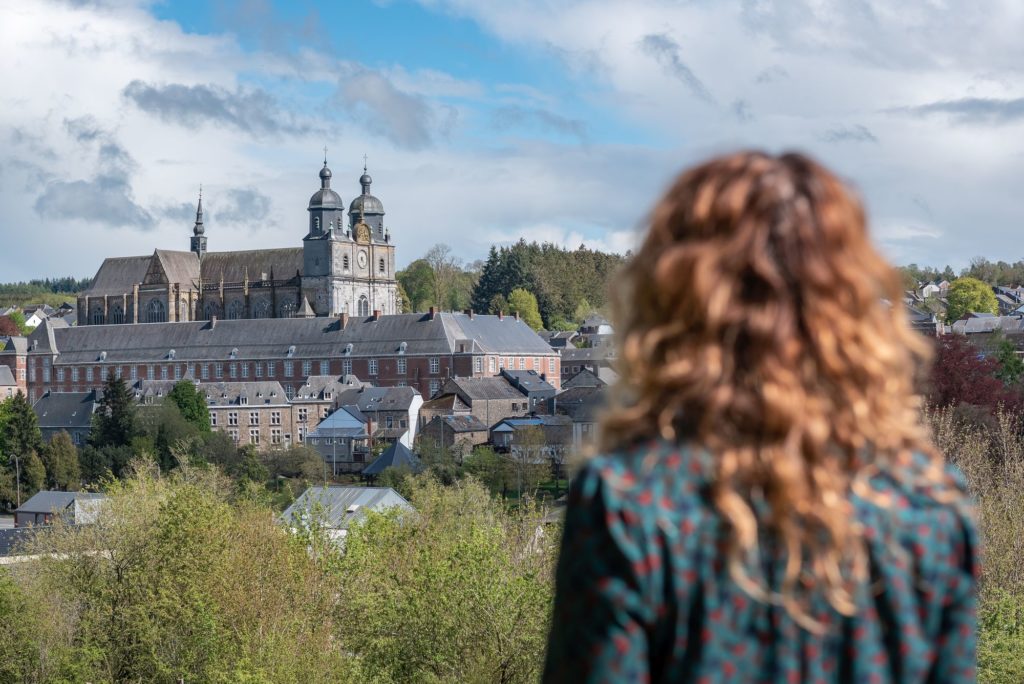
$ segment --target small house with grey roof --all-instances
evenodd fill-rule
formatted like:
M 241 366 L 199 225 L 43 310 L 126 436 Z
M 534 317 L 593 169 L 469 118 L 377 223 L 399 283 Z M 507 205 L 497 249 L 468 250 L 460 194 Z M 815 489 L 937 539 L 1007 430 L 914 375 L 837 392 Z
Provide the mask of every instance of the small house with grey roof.
M 49 441 L 60 432 L 67 432 L 74 444 L 80 446 L 86 444 L 91 428 L 93 415 L 97 410 L 100 393 L 91 390 L 87 392 L 48 392 L 34 403 L 33 407 L 43 439 Z
M 287 508 L 281 516 L 282 523 L 293 529 L 314 524 L 324 527 L 333 539 L 341 542 L 347 534 L 349 529 L 365 517 L 368 511 L 379 512 L 394 510 L 412 512 L 413 508 L 406 499 L 391 488 L 330 485 L 310 487 L 298 497 L 294 503 Z
M 100 493 L 80 492 L 69 492 L 45 490 L 36 493 L 15 510 L 15 528 L 52 524 L 55 518 L 59 517 L 72 524 L 87 524 L 95 522 L 106 496 Z

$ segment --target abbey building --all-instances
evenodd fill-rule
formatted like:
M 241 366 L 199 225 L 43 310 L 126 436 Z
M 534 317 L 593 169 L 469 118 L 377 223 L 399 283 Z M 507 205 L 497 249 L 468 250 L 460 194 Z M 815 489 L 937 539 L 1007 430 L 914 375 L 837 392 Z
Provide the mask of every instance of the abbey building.
M 345 315 L 356 316 L 400 314 L 395 273 L 395 248 L 385 224 L 383 203 L 371 193 L 372 180 L 365 170 L 360 178 L 361 192 L 349 205 L 347 215 L 342 197 L 331 188 L 332 173 L 325 162 L 319 173 L 321 187 L 311 196 L 307 209 L 309 227 L 300 247 L 244 251 L 208 251 L 200 196 L 189 251 L 155 250 L 151 256 L 108 257 L 99 268 L 91 287 L 78 297 L 78 325 L 174 322 L 220 319 L 284 318 Z

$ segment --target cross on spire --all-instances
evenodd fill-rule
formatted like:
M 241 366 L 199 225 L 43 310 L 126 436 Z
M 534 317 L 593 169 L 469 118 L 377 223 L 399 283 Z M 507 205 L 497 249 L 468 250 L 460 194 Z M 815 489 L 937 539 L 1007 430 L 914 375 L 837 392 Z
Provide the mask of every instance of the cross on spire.
M 325 145 L 323 149 L 324 153 L 324 164 L 326 167 L 327 163 L 327 153 L 328 149 L 326 145 Z
M 364 173 L 366 173 L 367 169 L 367 155 L 364 153 L 363 157 L 364 161 Z

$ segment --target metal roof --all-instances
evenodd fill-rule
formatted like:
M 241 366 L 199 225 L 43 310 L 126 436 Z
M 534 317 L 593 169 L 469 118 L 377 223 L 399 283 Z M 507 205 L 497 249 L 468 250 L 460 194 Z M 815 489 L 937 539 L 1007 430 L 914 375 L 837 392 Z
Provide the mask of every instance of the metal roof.
M 333 529 L 346 529 L 356 520 L 364 516 L 366 510 L 379 511 L 394 507 L 412 511 L 412 506 L 392 488 L 341 486 L 315 486 L 307 489 L 281 516 L 282 521 L 292 525 L 308 520 L 313 515 L 321 515 L 324 525 Z
M 422 468 L 420 461 L 406 446 L 399 441 L 395 441 L 372 462 L 363 469 L 362 474 L 372 476 L 379 475 L 387 468 L 391 467 L 398 468 L 404 467 L 418 473 Z
M 105 495 L 100 493 L 82 492 L 71 492 L 44 490 L 38 492 L 16 509 L 15 513 L 48 513 L 61 512 L 72 506 L 77 500 L 92 501 L 105 499 Z

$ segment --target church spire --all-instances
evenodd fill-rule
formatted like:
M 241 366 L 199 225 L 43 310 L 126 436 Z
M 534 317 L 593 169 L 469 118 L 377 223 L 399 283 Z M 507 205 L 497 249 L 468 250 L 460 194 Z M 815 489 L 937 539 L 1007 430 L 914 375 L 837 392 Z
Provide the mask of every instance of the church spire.
M 206 253 L 207 243 L 203 221 L 202 196 L 202 187 L 200 185 L 195 224 L 193 230 L 193 236 L 190 241 L 190 250 L 201 257 Z

